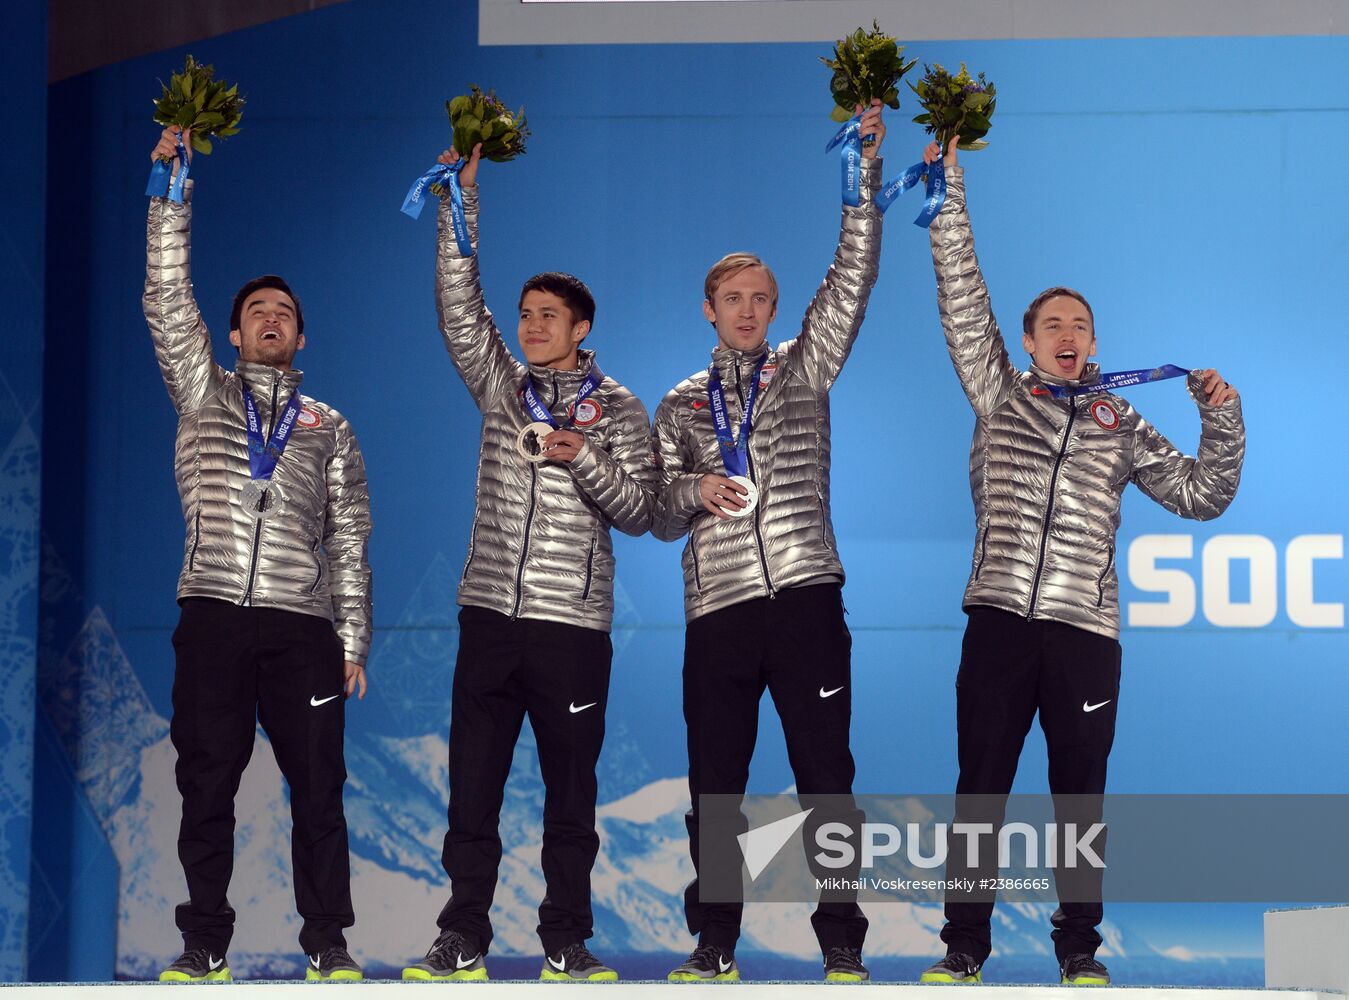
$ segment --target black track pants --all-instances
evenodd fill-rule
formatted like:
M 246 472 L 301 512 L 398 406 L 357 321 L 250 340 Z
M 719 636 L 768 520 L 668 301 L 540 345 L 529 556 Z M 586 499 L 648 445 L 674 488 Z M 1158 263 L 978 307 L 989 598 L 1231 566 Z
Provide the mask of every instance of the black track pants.
M 534 731 L 545 792 L 542 857 L 546 894 L 539 908 L 539 936 L 548 955 L 592 936 L 591 873 L 600 842 L 594 825 L 597 790 L 595 768 L 603 742 L 612 650 L 607 632 L 543 620 L 513 619 L 485 608 L 463 607 L 460 613 L 460 641 L 453 683 L 449 752 L 449 823 L 441 860 L 451 883 L 451 897 L 437 918 L 440 928 L 460 931 L 486 953 L 493 935 L 489 916 L 503 850 L 497 825 L 515 746 L 526 714 Z
M 810 795 L 851 796 L 855 767 L 849 744 L 851 709 L 851 644 L 838 583 L 783 589 L 775 597 L 751 600 L 700 616 L 687 626 L 683 676 L 685 717 L 687 721 L 691 810 L 686 819 L 695 871 L 699 869 L 700 794 L 744 795 L 757 734 L 759 705 L 766 688 L 782 722 L 789 759 L 804 808 Z M 702 902 L 696 877 L 684 894 L 689 931 L 699 936 L 699 943 L 733 949 L 739 937 L 743 903 Z M 853 897 L 821 901 L 810 919 L 823 952 L 837 945 L 861 949 L 868 923 Z M 815 811 L 805 825 L 806 843 L 813 843 L 814 831 L 823 823 L 839 819 L 855 829 L 861 814 L 833 815 Z M 716 835 L 731 838 L 746 829 L 744 817 L 737 811 Z M 819 873 L 849 877 L 848 870 Z
M 1011 790 L 1020 753 L 1037 710 L 1047 743 L 1050 794 L 1100 796 L 1105 790 L 1107 761 L 1113 742 L 1120 681 L 1121 647 L 1117 640 L 1058 622 L 1027 619 L 1003 610 L 983 606 L 970 608 L 957 681 L 958 754 L 957 819 L 966 822 L 1002 822 L 1002 810 L 983 799 L 979 816 L 961 805 L 960 796 L 1006 796 Z M 948 894 L 942 938 L 949 953 L 966 953 L 982 964 L 991 952 L 990 922 L 995 900 L 991 894 L 973 901 L 956 901 Z M 1097 929 L 1103 914 L 1101 902 L 1062 902 L 1052 918 L 1054 948 L 1060 960 L 1073 953 L 1094 954 L 1102 939 Z M 951 851 L 946 877 L 989 877 L 997 875 L 995 851 L 981 853 L 991 863 L 974 868 L 965 865 L 964 851 Z M 1079 871 L 1074 890 L 1100 896 L 1099 871 Z M 1087 817 L 1078 809 L 1072 820 L 1100 820 L 1099 812 Z M 1102 859 L 1105 855 L 1103 835 L 1093 843 Z M 1060 897 L 1067 895 L 1060 880 Z
M 343 812 L 344 758 L 344 651 L 331 623 L 315 616 L 199 598 L 186 598 L 173 639 L 176 656 L 171 737 L 178 754 L 176 777 L 183 805 L 178 847 L 190 900 L 176 908 L 176 919 L 187 949 L 204 948 L 223 956 L 231 939 L 235 915 L 226 897 L 233 869 L 235 795 L 254 746 L 255 726 L 260 721 L 291 794 L 293 878 L 297 909 L 303 920 L 299 941 L 306 954 L 345 943 L 342 929 L 355 923 L 351 902 L 347 828 Z

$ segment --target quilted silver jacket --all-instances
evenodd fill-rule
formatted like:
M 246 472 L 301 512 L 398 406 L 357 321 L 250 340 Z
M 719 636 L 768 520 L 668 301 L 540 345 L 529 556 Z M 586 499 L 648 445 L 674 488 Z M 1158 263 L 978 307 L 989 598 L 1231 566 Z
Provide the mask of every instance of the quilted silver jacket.
M 833 263 L 805 315 L 799 335 L 770 353 L 752 416 L 747 474 L 759 489 L 759 502 L 750 516 L 720 520 L 702 507 L 698 483 L 706 473 L 726 474 L 716 439 L 707 393 L 708 371 L 697 372 L 673 388 L 659 406 L 653 427 L 661 479 L 652 534 L 668 542 L 689 534 L 682 557 L 686 620 L 751 599 L 774 596 L 778 590 L 844 579 L 830 517 L 830 430 L 829 393 L 855 341 L 878 270 L 882 224 L 874 199 L 881 175 L 881 159 L 862 160 L 860 206 L 843 208 L 839 243 Z M 711 354 L 726 389 L 728 418 L 737 430 L 757 360 L 770 350 L 766 342 L 753 352 L 718 348 Z
M 1219 516 L 1234 499 L 1241 474 L 1245 442 L 1240 400 L 1209 407 L 1198 374 L 1190 374 L 1187 388 L 1199 407 L 1202 429 L 1197 458 L 1184 455 L 1146 421 L 1126 399 L 1105 391 L 1056 400 L 1043 384 L 1089 385 L 1099 379 L 1099 368 L 1091 363 L 1079 382 L 1067 382 L 1035 367 L 1024 373 L 1013 366 L 991 310 L 988 293 L 976 259 L 961 169 L 948 170 L 947 200 L 930 231 L 940 314 L 951 358 L 977 418 L 969 463 L 977 533 L 964 606 L 987 605 L 1035 619 L 1050 619 L 1115 638 L 1120 631 L 1115 547 L 1122 491 L 1130 481 L 1165 508 L 1186 518 L 1206 520 Z
M 655 478 L 647 412 L 638 398 L 606 374 L 570 428 L 584 434 L 587 442 L 571 465 L 554 462 L 530 463 L 517 452 L 516 436 L 531 420 L 521 399 L 526 372 L 533 376 L 539 397 L 562 426 L 594 361 L 593 351 L 581 350 L 579 371 L 524 365 L 512 357 L 482 296 L 477 254 L 465 258 L 457 247 L 447 198 L 440 206 L 436 284 L 440 328 L 450 356 L 482 414 L 475 512 L 466 562 L 457 597 L 459 604 L 487 608 L 509 616 L 556 621 L 609 632 L 613 615 L 614 560 L 609 526 L 637 537 L 650 528 Z M 464 188 L 465 217 L 475 249 L 478 241 L 479 186 Z
M 209 334 L 194 298 L 190 270 L 191 180 L 187 205 L 152 197 L 147 221 L 147 272 L 143 306 L 166 387 L 179 417 L 174 467 L 188 533 L 176 596 L 217 598 L 239 605 L 273 608 L 323 617 L 333 622 L 349 662 L 365 664 L 371 635 L 371 574 L 366 554 L 371 525 L 366 477 L 360 450 L 350 425 L 336 410 L 308 396 L 272 478 L 284 500 L 279 512 L 263 520 L 250 516 L 239 503 L 240 492 L 250 477 L 242 385 L 249 386 L 268 435 L 304 374 L 241 361 L 232 373 L 214 362 Z

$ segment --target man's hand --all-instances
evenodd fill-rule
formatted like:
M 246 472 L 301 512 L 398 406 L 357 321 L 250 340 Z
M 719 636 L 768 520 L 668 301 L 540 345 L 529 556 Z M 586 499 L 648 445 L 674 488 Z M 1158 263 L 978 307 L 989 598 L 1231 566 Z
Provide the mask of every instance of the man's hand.
M 873 99 L 871 107 L 864 110 L 861 104 L 855 106 L 855 114 L 861 115 L 860 126 L 860 135 L 865 139 L 874 137 L 874 142 L 863 142 L 862 149 L 862 157 L 869 159 L 875 158 L 878 154 L 886 133 L 885 127 L 882 120 L 882 102 L 878 99 Z
M 584 435 L 578 432 L 565 430 L 554 430 L 544 438 L 541 443 L 542 453 L 546 456 L 546 460 L 569 464 L 576 458 L 584 447 L 586 442 Z
M 464 188 L 470 188 L 476 186 L 476 176 L 481 154 L 481 143 L 478 143 L 474 148 L 459 176 L 460 185 Z M 451 148 L 443 151 L 436 161 L 442 164 L 452 165 L 460 160 L 461 156 L 455 149 Z
M 173 172 L 176 176 L 178 168 L 176 159 L 177 153 L 177 144 L 180 139 L 186 149 L 189 166 L 193 156 L 193 151 L 191 143 L 191 129 L 184 130 L 176 126 L 170 126 L 163 129 L 159 141 L 150 155 L 151 161 L 164 160 L 173 164 Z
M 946 153 L 943 159 L 943 166 L 948 169 L 958 165 L 957 148 L 960 136 L 956 135 L 949 141 Z M 937 142 L 932 142 L 924 150 L 923 159 L 924 165 L 930 165 L 942 156 L 940 147 Z
M 1239 398 L 1236 389 L 1223 380 L 1219 373 L 1214 369 L 1207 369 L 1200 372 L 1200 376 L 1204 379 L 1203 390 L 1208 396 L 1207 403 L 1211 406 L 1220 406 L 1230 400 Z
M 748 505 L 743 498 L 749 494 L 744 486 L 724 476 L 708 473 L 703 476 L 699 485 L 700 497 L 706 510 L 721 519 L 730 519 L 732 515 L 726 512 L 727 509 L 740 510 Z
M 367 682 L 364 667 L 347 660 L 344 664 L 344 683 L 345 695 L 348 699 L 353 693 L 359 692 L 357 695 L 358 699 L 364 699 L 367 688 Z

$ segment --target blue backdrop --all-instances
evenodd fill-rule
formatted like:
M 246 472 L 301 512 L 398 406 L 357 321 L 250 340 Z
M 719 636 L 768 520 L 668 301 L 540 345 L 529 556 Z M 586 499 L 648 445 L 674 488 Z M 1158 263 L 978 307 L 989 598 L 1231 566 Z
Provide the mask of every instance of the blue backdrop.
M 190 47 L 249 97 L 242 133 L 195 162 L 195 289 L 224 360 L 230 296 L 247 277 L 282 272 L 305 300 L 307 390 L 348 415 L 363 445 L 372 488 L 376 626 L 369 699 L 349 709 L 349 795 L 357 916 L 352 950 L 378 971 L 423 952 L 447 889 L 439 865 L 456 584 L 470 524 L 479 418 L 440 344 L 432 295 L 434 223 L 397 212 L 406 187 L 450 140 L 441 101 L 476 82 L 527 108 L 534 136 L 523 160 L 482 169 L 482 264 L 487 297 L 508 329 L 520 281 L 541 269 L 568 269 L 590 283 L 600 306 L 588 347 L 653 410 L 671 384 L 704 365 L 714 338 L 699 309 L 704 270 L 725 251 L 756 250 L 775 267 L 782 292 L 775 339 L 790 338 L 832 255 L 838 222 L 838 165 L 821 151 L 833 128 L 821 45 L 477 47 L 475 24 L 428 3 L 353 1 Z M 1024 304 L 1050 283 L 1083 289 L 1094 305 L 1103 367 L 1215 366 L 1242 391 L 1250 441 L 1242 492 L 1221 521 L 1185 523 L 1131 492 L 1120 538 L 1125 674 L 1110 785 L 1119 792 L 1349 791 L 1344 741 L 1346 676 L 1343 409 L 1329 381 L 1346 366 L 1346 114 L 1337 84 L 1349 47 L 1344 38 L 918 43 L 907 54 L 986 72 L 1000 90 L 991 149 L 963 157 L 979 252 L 1004 329 L 1016 333 Z M 172 846 L 177 812 L 167 727 L 182 524 L 171 468 L 174 422 L 139 310 L 151 97 L 187 49 L 104 69 L 51 88 L 43 504 L 45 551 L 40 639 L 35 874 L 52 904 L 34 916 L 30 975 L 51 979 L 147 975 L 178 950 L 171 909 L 184 893 Z M 966 472 L 972 417 L 950 367 L 938 322 L 926 233 L 909 224 L 919 204 L 907 199 L 888 214 L 881 274 L 859 342 L 834 393 L 834 511 L 854 640 L 854 739 L 859 791 L 944 792 L 955 783 L 954 683 L 973 524 Z M 604 846 L 596 876 L 597 949 L 628 971 L 660 968 L 689 945 L 677 903 L 685 879 L 679 546 L 620 537 L 616 652 L 601 789 Z M 1137 980 L 1260 983 L 1260 906 L 1111 908 L 1108 961 Z M 235 973 L 295 975 L 286 818 L 271 754 L 259 752 L 241 793 Z M 527 740 L 508 797 L 498 953 L 533 956 L 540 787 Z M 872 914 L 873 969 L 906 976 L 938 952 L 936 909 L 889 907 Z M 1008 908 L 997 978 L 1045 979 L 1053 970 L 1044 911 Z M 752 911 L 742 949 L 810 959 L 814 947 L 802 908 Z M 1183 449 L 1196 447 L 1199 421 L 1178 381 L 1131 391 L 1137 406 Z M 792 783 L 777 721 L 766 712 L 751 788 L 778 791 Z M 888 120 L 887 174 L 898 174 L 924 145 L 912 97 Z M 1044 788 L 1043 742 L 1031 737 L 1017 790 Z

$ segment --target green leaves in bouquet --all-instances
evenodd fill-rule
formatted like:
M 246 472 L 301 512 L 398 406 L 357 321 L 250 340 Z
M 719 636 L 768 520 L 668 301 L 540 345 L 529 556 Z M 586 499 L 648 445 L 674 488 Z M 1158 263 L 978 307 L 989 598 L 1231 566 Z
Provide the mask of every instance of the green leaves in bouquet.
M 835 104 L 830 116 L 834 121 L 844 122 L 851 118 L 857 105 L 868 107 L 875 98 L 894 110 L 900 106 L 898 84 L 902 76 L 916 64 L 916 60 L 905 61 L 902 57 L 904 47 L 897 44 L 896 39 L 883 33 L 875 19 L 870 33 L 859 27 L 854 33 L 838 41 L 834 50 L 834 58 L 820 57 L 822 62 L 833 71 L 830 87 Z
M 167 86 L 161 81 L 162 95 L 155 103 L 154 121 L 162 125 L 192 130 L 191 142 L 195 151 L 209 155 L 213 149 L 211 137 L 227 138 L 238 133 L 245 99 L 238 94 L 237 84 L 228 86 L 222 81 L 214 80 L 214 66 L 200 64 L 189 54 L 182 72 L 173 74 Z
M 989 145 L 984 139 L 991 127 L 991 118 L 996 108 L 996 87 L 981 73 L 972 78 L 963 62 L 960 71 L 954 76 L 938 63 L 925 67 L 924 78 L 909 86 L 917 95 L 924 112 L 912 120 L 923 125 L 928 133 L 933 134 L 944 150 L 953 136 L 960 135 L 959 150 L 978 151 Z
M 466 157 L 478 143 L 482 144 L 482 157 L 495 162 L 505 162 L 525 153 L 525 139 L 530 135 L 523 107 L 512 113 L 496 96 L 494 91 L 483 92 L 475 83 L 469 95 L 461 95 L 445 102 L 453 132 L 453 147 Z

